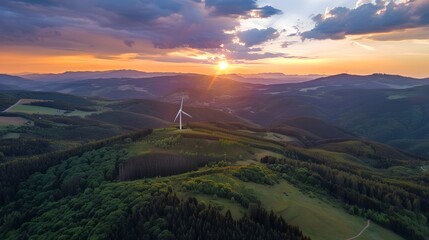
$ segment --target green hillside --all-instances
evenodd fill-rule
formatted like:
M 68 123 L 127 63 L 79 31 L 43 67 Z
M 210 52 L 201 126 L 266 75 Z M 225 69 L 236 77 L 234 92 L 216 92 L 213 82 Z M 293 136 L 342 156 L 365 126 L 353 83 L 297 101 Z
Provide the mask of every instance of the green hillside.
M 88 237 L 105 237 L 123 234 L 131 236 L 139 231 L 146 236 L 176 235 L 181 237 L 182 232 L 168 224 L 172 219 L 162 213 L 156 222 L 144 222 L 154 227 L 140 229 L 134 220 L 137 209 L 150 213 L 148 206 L 161 199 L 171 199 L 186 204 L 190 201 L 198 201 L 202 208 L 213 209 L 213 214 L 220 214 L 218 220 L 231 217 L 236 221 L 250 221 L 242 218 L 244 213 L 252 219 L 249 226 L 261 220 L 253 214 L 263 211 L 258 205 L 275 215 L 280 216 L 289 224 L 299 227 L 303 234 L 317 240 L 329 238 L 344 239 L 355 236 L 367 223 L 366 218 L 371 220 L 370 226 L 362 233 L 361 239 L 403 239 L 398 234 L 419 239 L 429 231 L 424 215 L 428 212 L 425 199 L 429 194 L 419 183 L 426 178 L 418 168 L 422 163 L 418 161 L 394 162 L 386 169 L 376 169 L 371 164 L 384 151 L 371 152 L 363 157 L 345 143 L 342 147 L 336 143 L 328 143 L 310 148 L 303 148 L 298 145 L 266 138 L 263 129 L 238 124 L 197 123 L 182 131 L 172 128 L 162 128 L 143 138 L 130 138 L 124 137 L 91 146 L 87 152 L 74 157 L 61 159 L 49 167 L 47 171 L 33 174 L 18 187 L 17 195 L 9 197 L 8 203 L 1 208 L 0 235 L 1 239 L 12 239 L 28 235 L 38 238 L 61 238 L 74 239 L 78 233 Z M 343 188 L 355 196 L 367 200 L 360 202 L 349 201 L 343 192 L 333 191 L 335 182 L 325 182 L 332 172 L 344 179 Z M 269 224 L 257 234 L 281 234 Z M 391 197 L 380 202 L 380 195 L 375 193 L 373 187 L 377 187 L 377 191 L 388 191 Z M 368 189 L 364 192 L 354 190 L 354 181 Z M 390 208 L 400 214 L 384 215 L 384 207 Z M 406 170 L 407 174 L 396 175 L 395 169 L 399 167 Z M 393 221 L 399 221 L 405 228 L 396 228 Z M 403 202 L 393 204 L 397 197 L 403 198 Z M 408 157 L 397 152 L 397 159 Z M 248 234 L 248 230 L 236 230 L 241 234 Z M 363 141 L 361 146 L 369 146 Z M 414 199 L 408 207 L 410 199 Z
M 394 89 L 378 87 L 374 89 L 364 89 L 354 86 L 341 85 L 340 87 L 325 86 L 319 91 L 303 92 L 295 89 L 306 84 L 302 84 L 274 86 L 267 88 L 263 94 L 257 93 L 224 100 L 220 99 L 216 105 L 230 109 L 237 115 L 266 127 L 281 127 L 285 122 L 289 131 L 294 131 L 290 127 L 297 128 L 308 131 L 303 133 L 313 139 L 322 136 L 339 138 L 354 136 L 364 137 L 376 141 L 386 143 L 421 156 L 429 156 L 426 149 L 429 132 L 428 120 L 429 115 L 429 98 L 427 94 L 429 90 L 428 85 L 398 89 Z M 312 84 L 316 84 L 318 80 L 314 80 Z
M 108 111 L 90 116 L 89 118 L 120 126 L 124 127 L 135 128 L 144 128 L 146 127 L 151 128 L 155 128 L 169 125 L 170 123 L 161 119 L 149 115 L 117 110 L 118 111 Z
M 118 236 L 134 237 L 139 235 L 157 239 L 184 236 L 188 234 L 181 226 L 205 227 L 194 221 L 186 222 L 191 216 L 209 221 L 215 231 L 229 227 L 228 231 L 237 233 L 237 239 L 251 234 L 271 239 L 283 238 L 306 239 L 300 233 L 313 239 L 348 239 L 364 229 L 360 239 L 421 239 L 429 233 L 427 222 L 429 202 L 427 160 L 380 143 L 364 139 L 315 118 L 294 118 L 266 129 L 228 113 L 208 108 L 185 106 L 185 110 L 194 117 L 186 120 L 182 131 L 172 122 L 179 105 L 149 100 L 117 100 L 89 99 L 69 96 L 70 103 L 61 100 L 61 95 L 45 93 L 4 95 L 4 103 L 26 100 L 10 109 L 28 107 L 29 111 L 3 112 L 0 145 L 0 214 L 0 239 L 25 238 L 30 235 L 35 239 L 78 239 L 78 232 L 89 238 L 114 238 Z M 178 213 L 185 218 L 178 222 L 170 216 Z M 215 218 L 200 217 L 208 212 Z M 156 130 L 140 130 L 151 127 Z M 143 217 L 142 212 L 151 217 Z M 196 230 L 192 234 L 201 234 Z M 184 211 L 191 208 L 193 212 Z

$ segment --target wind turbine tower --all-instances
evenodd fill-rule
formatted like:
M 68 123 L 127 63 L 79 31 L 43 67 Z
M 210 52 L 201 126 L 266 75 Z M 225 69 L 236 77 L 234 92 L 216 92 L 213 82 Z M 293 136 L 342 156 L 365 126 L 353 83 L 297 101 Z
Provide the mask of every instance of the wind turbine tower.
M 182 95 L 182 98 L 180 108 L 175 118 L 174 122 L 176 122 L 176 121 L 179 116 L 179 127 L 181 131 L 182 129 L 182 114 L 183 114 L 191 118 L 193 117 L 184 111 L 183 110 L 183 103 L 184 99 Z

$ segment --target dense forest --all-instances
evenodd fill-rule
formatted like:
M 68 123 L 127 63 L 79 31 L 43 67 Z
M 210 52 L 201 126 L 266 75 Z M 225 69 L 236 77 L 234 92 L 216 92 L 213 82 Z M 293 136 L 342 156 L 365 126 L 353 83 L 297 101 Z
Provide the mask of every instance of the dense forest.
M 428 198 L 429 190 L 424 188 L 420 189 L 410 189 L 399 187 L 389 183 L 383 178 L 362 174 L 356 174 L 352 171 L 348 171 L 343 168 L 339 170 L 334 167 L 328 167 L 322 164 L 316 163 L 308 159 L 304 162 L 298 157 L 295 159 L 279 159 L 272 157 L 263 157 L 260 162 L 267 164 L 270 169 L 280 173 L 283 178 L 298 185 L 302 188 L 306 188 L 316 192 L 324 191 L 339 200 L 343 203 L 350 213 L 363 216 L 372 220 L 380 225 L 390 229 L 408 239 L 419 239 L 424 240 L 426 236 L 429 236 L 428 222 L 429 212 L 429 203 Z
M 249 214 L 238 220 L 234 220 L 228 210 L 224 216 L 215 208 L 201 204 L 194 198 L 190 198 L 185 201 L 181 201 L 175 195 L 168 194 L 155 197 L 149 204 L 138 209 L 140 210 L 128 216 L 127 220 L 120 226 L 118 226 L 119 230 L 112 238 L 117 239 L 210 239 L 253 239 L 257 240 L 261 239 L 278 239 L 289 240 L 296 239 L 309 240 L 309 238 L 303 236 L 301 231 L 297 227 L 289 226 L 281 217 L 277 217 L 273 212 L 269 213 L 256 205 L 249 206 L 248 213 Z
M 313 138 L 299 129 L 292 129 L 292 134 L 287 134 L 285 126 L 269 130 L 240 124 L 216 123 L 190 123 L 180 135 L 175 128 L 163 128 L 137 131 L 137 126 L 120 126 L 90 117 L 17 113 L 2 113 L 6 117 L 15 116 L 29 121 L 25 126 L 3 128 L 3 133 L 12 133 L 20 137 L 0 139 L 0 239 L 232 239 L 308 239 L 300 230 L 316 239 L 320 236 L 309 231 L 308 225 L 298 222 L 289 216 L 290 211 L 284 208 L 296 199 L 291 186 L 306 197 L 328 202 L 342 211 L 355 224 L 368 219 L 375 223 L 372 232 L 381 229 L 394 235 L 389 229 L 407 239 L 425 240 L 429 233 L 428 223 L 429 211 L 429 176 L 426 171 L 427 159 L 411 155 L 382 144 L 356 138 L 336 139 Z M 74 99 L 71 103 L 55 98 L 49 101 L 34 102 L 30 105 L 49 107 L 68 111 L 75 110 L 88 111 L 95 110 L 87 99 Z M 353 225 L 352 229 L 343 230 L 341 237 L 346 236 L 361 225 Z M 258 161 L 265 154 L 278 157 L 265 157 Z M 326 231 L 331 235 L 331 227 Z M 136 119 L 142 125 L 147 124 Z M 299 228 L 286 222 L 296 224 Z
M 41 155 L 18 159 L 0 164 L 0 203 L 8 201 L 14 194 L 20 182 L 37 172 L 42 172 L 70 157 L 74 156 L 78 156 L 88 151 L 96 149 L 125 141 L 126 139 L 135 140 L 139 139 L 152 133 L 152 129 L 148 130 L 144 130 L 97 141 L 86 143 L 74 148 L 49 153 Z
M 35 155 L 45 153 L 49 151 L 50 143 L 47 139 L 20 139 L 22 140 L 14 139 L 0 139 L 0 151 L 6 156 L 16 156 Z
M 109 147 L 102 147 L 95 150 L 86 151 L 79 156 L 74 156 L 62 161 L 51 167 L 44 173 L 36 173 L 21 184 L 15 198 L 0 208 L 0 239 L 7 239 L 43 239 L 256 239 L 275 239 L 308 240 L 298 228 L 287 224 L 282 218 L 275 215 L 254 204 L 249 204 L 247 214 L 239 219 L 233 219 L 229 210 L 223 215 L 217 208 L 200 203 L 195 198 L 179 199 L 167 181 L 161 179 L 141 180 L 130 182 L 121 182 L 116 180 L 118 175 L 118 165 L 127 159 L 128 152 L 118 145 Z

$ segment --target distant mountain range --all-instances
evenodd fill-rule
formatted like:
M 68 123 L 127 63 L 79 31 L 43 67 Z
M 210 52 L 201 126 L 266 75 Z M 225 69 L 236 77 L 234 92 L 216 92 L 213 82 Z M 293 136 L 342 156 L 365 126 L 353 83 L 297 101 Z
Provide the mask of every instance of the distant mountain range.
M 20 77 L 32 80 L 51 82 L 75 81 L 91 79 L 100 79 L 123 78 L 147 78 L 164 76 L 185 75 L 193 75 L 188 73 L 160 72 L 147 72 L 132 70 L 111 70 L 109 71 L 72 71 L 61 73 L 35 74 L 26 74 L 20 75 Z M 286 75 L 282 73 L 259 73 L 257 74 L 229 74 L 221 75 L 222 77 L 242 82 L 261 84 L 271 84 L 292 83 L 308 81 L 323 77 L 323 75 Z
M 352 134 L 383 142 L 419 154 L 429 156 L 429 106 L 429 79 L 419 79 L 394 75 L 376 74 L 365 76 L 342 74 L 297 83 L 263 84 L 266 79 L 282 79 L 282 74 L 238 75 L 224 75 L 216 77 L 196 74 L 178 74 L 166 76 L 152 76 L 155 74 L 126 70 L 109 72 L 71 72 L 58 75 L 44 75 L 51 77 L 38 80 L 33 75 L 33 80 L 7 75 L 0 75 L 0 90 L 9 90 L 13 89 L 65 93 L 79 96 L 129 100 L 134 99 L 146 99 L 177 104 L 184 95 L 187 107 L 206 108 L 222 112 L 223 116 L 217 120 L 223 119 L 227 116 L 244 119 L 264 127 L 274 127 L 297 118 L 318 119 L 343 129 Z M 125 105 L 114 110 L 117 117 L 101 115 L 99 119 L 108 119 L 112 122 L 121 115 L 122 108 L 130 108 Z M 138 122 L 141 114 L 148 113 L 131 111 L 129 118 Z M 165 117 L 153 116 L 149 114 L 153 122 L 160 122 L 152 117 L 170 121 Z M 307 125 L 311 128 L 317 121 L 306 120 Z M 246 77 L 252 82 L 262 82 L 257 84 L 241 81 Z M 160 111 L 167 106 L 160 104 L 156 110 Z M 142 101 L 140 107 L 149 103 Z
M 150 98 L 154 99 L 163 98 L 179 90 L 214 91 L 221 91 L 217 97 L 241 96 L 245 93 L 254 92 L 275 95 L 293 94 L 304 95 L 312 95 L 322 92 L 343 89 L 405 89 L 418 86 L 429 85 L 429 79 L 419 79 L 394 75 L 376 74 L 365 76 L 343 74 L 313 79 L 318 75 L 297 76 L 274 73 L 238 75 L 239 74 L 221 75 L 217 77 L 197 74 L 165 73 L 149 73 L 130 70 L 116 70 L 100 72 L 68 72 L 60 74 L 47 74 L 25 75 L 26 78 L 7 75 L 0 75 L 0 83 L 3 89 L 17 89 L 60 92 L 88 96 L 96 96 L 110 98 Z M 277 82 L 291 81 L 287 83 L 277 84 Z
M 10 88 L 19 88 L 28 86 L 32 86 L 33 82 L 27 79 L 20 77 L 11 75 L 1 74 L 0 75 L 0 84 L 5 87 Z
M 238 81 L 247 83 L 262 84 L 266 85 L 275 84 L 294 83 L 298 83 L 312 80 L 324 77 L 323 75 L 286 75 L 282 73 L 260 73 L 256 74 L 230 74 L 222 75 L 222 77 Z
M 133 70 L 113 70 L 109 71 L 70 71 L 56 74 L 52 73 L 44 74 L 29 74 L 21 75 L 21 77 L 32 80 L 45 81 L 51 81 L 49 82 L 56 81 L 60 82 L 63 81 L 74 81 L 90 79 L 118 78 L 143 78 L 163 76 L 168 76 L 177 75 L 180 73 L 162 72 L 145 72 Z
M 378 74 L 366 75 L 362 76 L 360 75 L 341 74 L 320 78 L 302 83 L 275 85 L 269 87 L 274 91 L 280 91 L 297 90 L 302 92 L 321 91 L 337 89 L 347 89 L 351 88 L 366 89 L 404 89 L 418 86 L 427 85 L 429 84 L 429 78 L 420 79 L 396 75 Z

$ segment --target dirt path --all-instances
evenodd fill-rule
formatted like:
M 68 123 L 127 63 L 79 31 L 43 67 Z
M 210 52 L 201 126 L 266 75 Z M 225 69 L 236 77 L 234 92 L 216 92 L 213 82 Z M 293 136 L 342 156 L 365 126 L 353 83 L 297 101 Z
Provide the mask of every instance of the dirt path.
M 18 100 L 15 104 L 12 105 L 8 108 L 3 111 L 3 112 L 7 112 L 11 109 L 17 105 L 19 105 L 22 99 Z
M 367 224 L 359 233 L 359 234 L 353 237 L 346 239 L 348 240 L 352 240 L 357 238 L 361 236 L 364 232 L 370 225 L 370 219 L 369 221 L 368 219 Z

